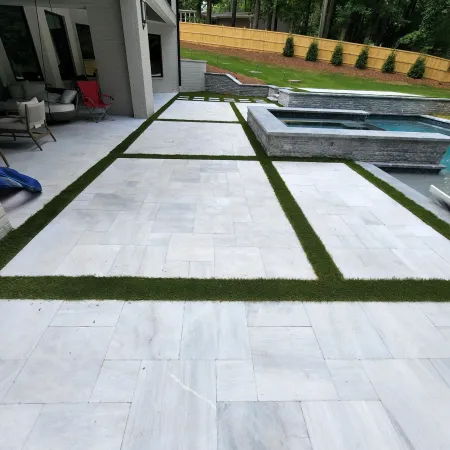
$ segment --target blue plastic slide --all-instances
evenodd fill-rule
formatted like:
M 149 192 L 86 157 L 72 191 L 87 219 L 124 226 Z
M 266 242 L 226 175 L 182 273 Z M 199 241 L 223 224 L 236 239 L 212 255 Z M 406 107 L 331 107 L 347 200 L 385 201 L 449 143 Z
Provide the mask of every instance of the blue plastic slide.
M 42 187 L 40 183 L 36 180 L 32 178 L 22 174 L 13 169 L 9 168 L 0 167 L 0 190 L 7 189 L 24 189 L 31 192 L 42 192 Z

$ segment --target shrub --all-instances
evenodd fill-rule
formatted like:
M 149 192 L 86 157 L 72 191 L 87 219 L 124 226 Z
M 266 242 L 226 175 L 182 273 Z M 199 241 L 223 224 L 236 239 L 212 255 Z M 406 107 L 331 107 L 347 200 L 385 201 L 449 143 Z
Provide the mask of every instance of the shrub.
M 395 62 L 396 58 L 395 51 L 392 51 L 388 56 L 385 61 L 381 69 L 383 73 L 394 73 L 395 71 Z
M 335 66 L 341 66 L 343 63 L 343 47 L 341 43 L 338 43 L 335 48 L 331 59 L 331 64 L 333 64 Z
M 415 79 L 419 79 L 423 78 L 425 72 L 425 68 L 426 58 L 422 56 L 419 56 L 409 70 L 407 74 L 407 76 Z
M 361 51 L 355 63 L 355 67 L 359 69 L 366 69 L 367 67 L 369 52 L 369 47 L 365 46 Z
M 290 37 L 287 37 L 285 45 L 283 51 L 283 56 L 288 57 L 293 57 L 294 55 L 294 42 L 293 37 L 289 36 Z
M 319 47 L 318 46 L 318 42 L 315 38 L 310 45 L 306 55 L 306 61 L 316 62 L 318 58 Z

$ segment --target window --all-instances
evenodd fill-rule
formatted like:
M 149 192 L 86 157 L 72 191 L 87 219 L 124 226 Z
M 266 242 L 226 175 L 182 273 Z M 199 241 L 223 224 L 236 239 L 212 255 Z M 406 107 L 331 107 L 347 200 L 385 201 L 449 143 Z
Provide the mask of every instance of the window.
M 163 77 L 162 49 L 161 42 L 161 35 L 149 34 L 149 45 L 150 51 L 151 69 L 152 77 Z
M 15 6 L 0 6 L 0 38 L 3 44 L 16 80 L 23 80 L 36 81 L 43 80 L 43 76 L 32 38 L 25 15 L 23 7 Z
M 71 50 L 63 17 L 57 14 L 47 11 L 45 11 L 47 22 L 58 59 L 58 64 L 60 73 L 62 80 L 69 80 L 74 79 L 76 75 L 72 57 Z
M 91 60 L 95 60 L 95 58 L 93 46 L 90 29 L 89 25 L 81 24 L 76 24 L 76 27 L 80 45 L 83 59 Z

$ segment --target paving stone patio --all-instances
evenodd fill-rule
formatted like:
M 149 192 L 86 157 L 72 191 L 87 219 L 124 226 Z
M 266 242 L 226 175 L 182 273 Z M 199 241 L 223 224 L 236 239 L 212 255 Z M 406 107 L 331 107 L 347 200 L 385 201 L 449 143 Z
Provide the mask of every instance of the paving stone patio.
M 230 105 L 225 103 L 216 103 L 206 102 L 203 104 L 177 100 L 160 116 L 160 119 L 191 120 L 216 121 L 223 121 L 236 122 L 237 120 L 236 116 Z
M 207 450 L 260 449 L 315 450 L 446 449 L 450 440 L 447 415 L 450 408 L 450 336 L 443 333 L 450 328 L 450 305 L 445 303 L 328 303 L 158 302 L 87 301 L 79 302 L 2 300 L 0 304 L 0 449 L 114 450 L 189 449 Z
M 275 166 L 283 178 L 294 197 L 338 266 L 346 278 L 425 278 L 450 279 L 450 242 L 372 184 L 344 164 L 288 162 L 274 162 Z
M 121 275 L 155 277 L 236 278 L 289 278 L 314 279 L 315 275 L 295 234 L 286 218 L 260 165 L 255 161 L 219 161 L 144 159 L 120 159 L 114 163 L 2 270 L 1 275 Z

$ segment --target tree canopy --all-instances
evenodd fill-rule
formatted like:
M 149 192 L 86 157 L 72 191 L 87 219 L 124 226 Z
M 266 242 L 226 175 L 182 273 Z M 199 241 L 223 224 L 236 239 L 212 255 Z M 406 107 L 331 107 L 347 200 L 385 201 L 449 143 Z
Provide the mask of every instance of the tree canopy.
M 443 57 L 450 57 L 450 0 L 329 0 L 330 23 L 328 37 L 333 39 L 360 43 L 367 42 L 382 46 L 422 52 Z M 282 22 L 287 25 L 287 31 L 294 33 L 317 36 L 323 4 L 323 0 L 237 0 L 237 11 L 250 12 L 257 16 L 253 21 L 254 27 L 258 22 L 261 29 L 263 22 L 267 29 L 277 30 L 277 24 Z M 231 11 L 233 0 L 181 0 L 182 9 L 198 9 L 200 4 L 204 11 L 208 2 L 214 12 Z

